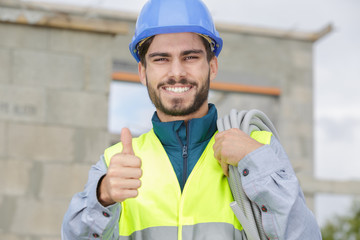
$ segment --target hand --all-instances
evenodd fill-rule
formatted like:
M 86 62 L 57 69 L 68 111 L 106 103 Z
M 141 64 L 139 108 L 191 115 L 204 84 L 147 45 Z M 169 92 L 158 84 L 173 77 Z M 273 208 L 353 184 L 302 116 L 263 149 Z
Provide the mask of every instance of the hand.
M 215 137 L 215 144 L 213 145 L 214 153 L 215 158 L 219 161 L 225 175 L 228 176 L 228 165 L 237 166 L 239 161 L 245 157 L 246 155 L 255 150 L 263 145 L 252 138 L 241 130 L 234 128 L 218 133 Z
M 132 146 L 132 136 L 130 130 L 127 128 L 123 128 L 121 134 L 121 140 L 123 147 L 122 152 L 114 155 L 111 159 L 108 169 L 107 173 L 102 180 L 98 189 L 98 198 L 100 203 L 104 206 L 108 206 L 117 202 L 121 202 L 129 198 L 135 198 L 138 194 L 138 189 L 141 185 L 140 177 L 142 176 L 141 163 L 141 159 L 135 156 Z

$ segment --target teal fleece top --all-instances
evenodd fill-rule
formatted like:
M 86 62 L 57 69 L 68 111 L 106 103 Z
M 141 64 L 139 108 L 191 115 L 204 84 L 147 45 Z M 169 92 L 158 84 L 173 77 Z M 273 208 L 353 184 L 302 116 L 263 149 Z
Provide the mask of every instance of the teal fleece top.
M 160 120 L 155 112 L 152 118 L 153 129 L 163 146 L 168 156 L 176 174 L 181 190 L 183 190 L 186 181 L 201 155 L 204 150 L 217 129 L 216 120 L 217 122 L 217 110 L 213 104 L 209 104 L 208 114 L 201 118 L 195 118 L 188 121 L 187 126 L 184 121 L 162 122 Z

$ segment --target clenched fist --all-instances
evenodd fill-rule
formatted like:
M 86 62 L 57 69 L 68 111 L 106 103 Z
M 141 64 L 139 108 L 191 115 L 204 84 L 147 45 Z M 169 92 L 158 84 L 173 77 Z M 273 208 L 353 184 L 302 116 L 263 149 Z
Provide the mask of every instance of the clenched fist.
M 252 138 L 244 132 L 235 128 L 234 128 L 218 133 L 215 137 L 215 144 L 213 145 L 214 155 L 219 162 L 222 168 L 225 175 L 228 176 L 228 165 L 237 166 L 239 161 L 245 157 L 246 155 L 255 150 L 263 145 Z
M 135 156 L 132 146 L 132 136 L 130 130 L 127 128 L 123 128 L 121 134 L 121 140 L 123 147 L 122 152 L 114 155 L 111 159 L 108 169 L 107 173 L 102 180 L 98 189 L 98 199 L 100 203 L 104 206 L 108 206 L 117 202 L 121 202 L 129 198 L 135 198 L 138 194 L 138 189 L 141 185 L 140 177 L 142 176 L 141 163 L 141 159 Z

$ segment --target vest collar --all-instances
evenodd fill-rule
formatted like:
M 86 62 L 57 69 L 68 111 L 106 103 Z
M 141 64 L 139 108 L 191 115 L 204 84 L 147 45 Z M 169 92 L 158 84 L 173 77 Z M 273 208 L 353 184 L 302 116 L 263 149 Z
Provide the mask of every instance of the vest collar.
M 200 143 L 204 141 L 209 140 L 217 130 L 216 124 L 217 118 L 217 110 L 213 104 L 209 104 L 209 108 L 208 113 L 204 117 L 200 118 L 195 118 L 188 121 L 188 130 L 189 136 L 186 136 L 186 126 L 184 121 L 161 122 L 157 115 L 156 111 L 152 118 L 153 128 L 155 133 L 163 145 L 174 145 L 178 146 L 179 144 L 178 135 L 184 145 L 187 143 L 190 147 L 190 145 Z

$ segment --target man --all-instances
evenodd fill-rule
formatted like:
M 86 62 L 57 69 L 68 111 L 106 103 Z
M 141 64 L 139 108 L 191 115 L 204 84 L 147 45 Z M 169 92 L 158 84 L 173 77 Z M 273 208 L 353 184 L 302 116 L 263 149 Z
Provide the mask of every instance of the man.
M 242 227 L 229 206 L 233 199 L 227 180 L 229 164 L 237 167 L 242 174 L 242 183 L 247 196 L 261 208 L 264 231 L 269 239 L 321 239 L 319 229 L 313 215 L 306 206 L 302 192 L 289 162 L 278 141 L 268 133 L 255 140 L 236 128 L 217 133 L 216 124 L 217 114 L 215 106 L 207 102 L 210 82 L 216 77 L 218 70 L 217 57 L 222 49 L 222 42 L 205 5 L 199 0 L 151 0 L 145 4 L 138 18 L 135 35 L 129 49 L 138 62 L 140 81 L 147 87 L 149 95 L 156 108 L 152 121 L 154 129 L 134 140 L 126 127 L 121 131 L 121 142 L 107 149 L 97 164 L 91 168 L 88 182 L 84 191 L 74 196 L 63 221 L 62 232 L 62 239 L 154 239 L 158 240 L 167 239 L 248 239 Z

